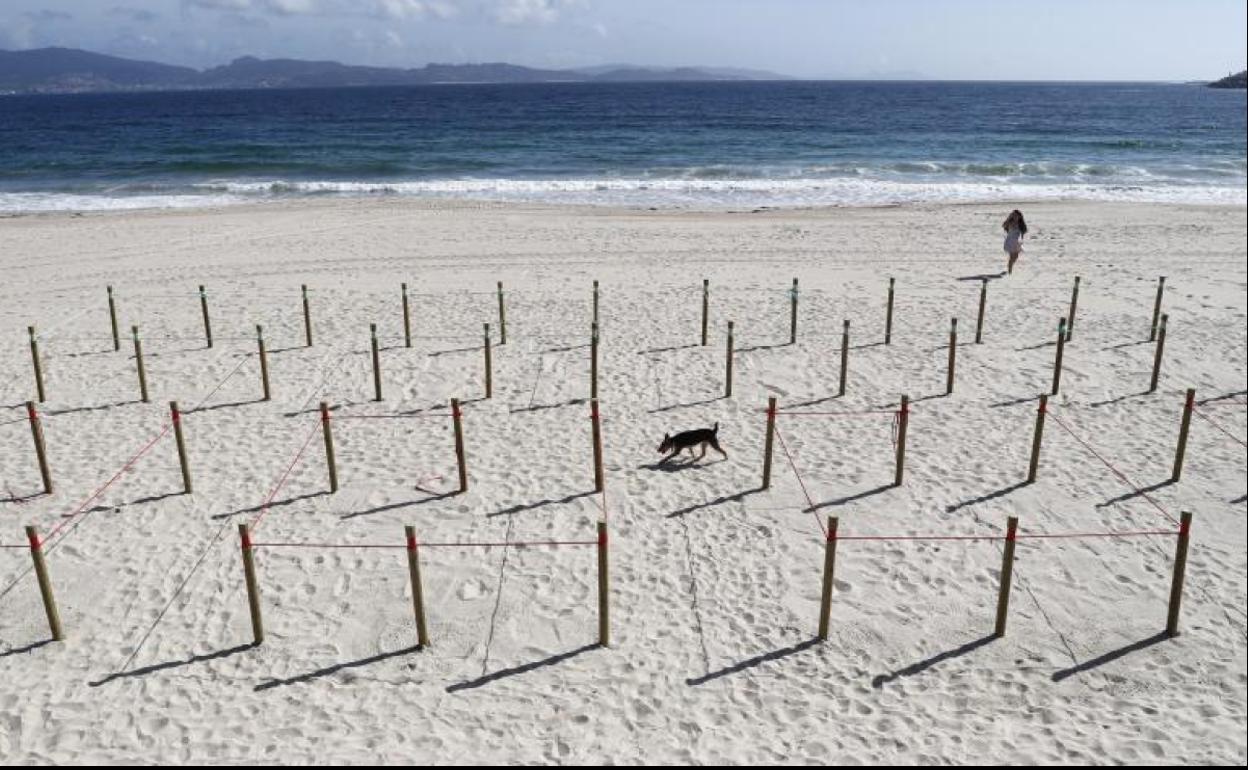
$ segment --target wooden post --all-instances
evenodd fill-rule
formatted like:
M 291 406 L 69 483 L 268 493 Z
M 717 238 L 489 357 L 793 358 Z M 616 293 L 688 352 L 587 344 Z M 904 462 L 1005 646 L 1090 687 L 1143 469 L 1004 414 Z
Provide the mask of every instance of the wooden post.
M 139 334 L 139 327 L 136 325 L 132 325 L 132 334 L 137 373 L 140 389 L 141 400 L 144 404 L 149 402 L 149 397 L 144 363 L 143 358 L 141 340 Z
M 884 344 L 891 345 L 891 340 L 893 324 L 894 294 L 895 296 L 895 278 L 889 277 L 889 286 L 887 295 L 886 316 L 886 324 Z
M 1164 291 L 1165 281 L 1165 276 L 1159 277 L 1150 330 L 1149 341 L 1154 341 L 1157 335 L 1159 320 L 1161 316 L 1161 309 Z
M 595 492 L 603 492 L 605 485 L 605 476 L 604 472 L 599 403 L 597 399 L 591 399 L 591 418 L 593 449 Z
M 462 422 L 462 414 L 458 398 L 451 398 L 451 404 L 454 433 L 455 449 L 457 461 L 459 484 L 459 494 L 468 491 L 468 480 L 465 455 Z
M 271 400 L 271 393 L 266 344 L 263 335 L 262 325 L 257 325 L 256 329 L 260 370 L 262 384 L 263 400 L 267 401 Z
M 1178 625 L 1189 542 L 1192 517 L 1190 512 L 1182 511 L 1180 521 L 1180 528 L 1177 539 L 1171 590 L 1168 609 L 1166 632 L 1169 637 L 1177 636 L 1179 632 Z
M 591 398 L 598 398 L 598 393 L 599 333 L 598 323 L 595 320 L 591 325 Z
M 177 401 L 170 401 L 171 420 L 175 437 L 176 446 L 184 488 L 184 493 L 190 495 L 193 491 L 192 482 L 182 426 L 180 409 Z
M 946 395 L 952 394 L 954 390 L 956 363 L 957 337 L 957 317 L 951 320 L 947 369 Z
M 113 287 L 110 284 L 107 288 L 107 293 L 112 335 L 115 351 L 120 351 L 120 344 L 119 331 Z
M 1171 481 L 1176 483 L 1180 480 L 1183 467 L 1192 414 L 1195 403 L 1195 389 L 1188 388 L 1186 392 L 1185 400 L 1172 474 Z M 28 408 L 31 406 L 28 401 Z
M 339 488 L 333 439 L 330 418 L 330 410 L 327 402 L 323 401 L 320 404 L 320 410 L 325 448 L 325 452 L 331 492 L 336 492 Z
M 593 308 L 592 323 L 596 326 L 599 320 L 599 282 L 596 278 L 593 282 L 592 298 L 593 304 Z
M 484 374 L 485 384 L 485 398 L 488 399 L 492 398 L 492 356 L 490 332 L 490 325 L 484 322 L 483 327 Z
M 1058 395 L 1060 388 L 1061 379 L 1063 367 L 1064 349 L 1067 333 L 1067 322 L 1065 318 L 1059 319 L 1052 385 L 1051 391 L 1050 395 Z
M 795 344 L 797 337 L 798 290 L 798 278 L 794 278 L 792 287 L 790 291 L 791 307 L 790 330 L 790 344 Z
M 1030 457 L 1027 483 L 1034 483 L 1037 477 L 1038 467 L 1040 458 L 1045 420 L 1047 412 L 1048 395 L 1042 394 L 1039 398 L 1039 403 L 1035 420 L 1032 449 Z
M 701 346 L 707 346 L 708 342 L 709 306 L 709 279 L 704 279 L 702 293 L 702 311 L 701 334 Z
M 843 331 L 841 345 L 841 354 L 839 380 L 838 395 L 843 397 L 846 393 L 847 383 L 848 358 L 850 335 L 850 320 L 846 319 L 843 322 Z
M 499 325 L 500 335 L 499 345 L 505 345 L 507 340 L 507 333 L 505 309 L 503 284 L 502 281 L 497 281 Z
M 817 636 L 820 641 L 826 641 L 828 636 L 832 595 L 833 591 L 835 562 L 839 521 L 837 516 L 829 516 L 827 522 L 827 530 L 825 548 L 825 555 L 820 616 Z
M 412 348 L 411 339 L 410 316 L 409 302 L 407 290 L 407 285 L 404 281 L 401 285 L 402 303 L 403 323 L 405 347 Z
M 599 643 L 601 647 L 610 647 L 609 590 L 608 545 L 607 525 L 605 521 L 599 521 L 597 525 L 598 541 L 598 597 Z
M 206 293 L 205 287 L 200 284 L 199 291 L 205 336 L 208 349 L 213 347 L 213 340 Z
M 404 528 L 413 601 L 414 614 L 417 631 L 418 647 L 422 650 L 430 645 L 425 612 L 422 583 L 419 562 L 418 546 L 414 527 L 409 525 Z
M 306 346 L 311 347 L 313 343 L 312 326 L 310 315 L 310 308 L 307 284 L 301 285 L 302 297 L 302 301 L 304 321 Z
M 982 337 L 985 315 L 988 285 L 988 278 L 982 279 L 976 326 L 975 344 L 982 344 Z
M 374 385 L 375 395 L 374 400 L 379 402 L 383 400 L 379 352 L 379 343 L 377 335 L 377 328 L 375 323 L 370 323 L 371 350 L 372 364 L 374 379 Z
M 1157 332 L 1154 362 L 1148 393 L 1152 393 L 1156 391 L 1160 375 L 1167 330 L 1168 314 L 1162 314 L 1160 320 Z
M 726 368 L 725 391 L 725 398 L 732 398 L 733 376 L 734 340 L 734 321 L 728 321 L 727 330 L 726 356 L 725 363 Z
M 52 494 L 53 486 L 46 451 L 44 436 L 35 403 L 27 400 L 26 406 L 38 463 L 45 493 Z
M 1010 516 L 1007 520 L 1007 529 L 1003 552 L 1003 560 L 1001 570 L 994 636 L 999 638 L 1004 636 L 1006 629 L 1015 551 L 1018 517 Z
M 1077 275 L 1074 279 L 1069 310 L 1067 318 L 1066 341 L 1071 341 L 1073 334 L 1073 330 L 1075 322 L 1081 278 Z
M 248 524 L 239 522 L 238 526 L 248 602 L 253 632 L 253 644 L 258 645 L 264 641 L 264 634 L 259 594 L 254 562 L 253 548 L 250 538 Z
M 777 398 L 769 397 L 768 401 L 765 440 L 763 474 L 761 489 L 766 490 L 770 488 L 773 453 L 775 426 L 775 421 L 777 410 Z
M 38 402 L 42 403 L 46 401 L 46 395 L 40 356 L 35 326 L 29 326 L 28 329 L 33 368 L 36 386 Z
M 909 395 L 902 395 L 897 420 L 897 429 L 895 463 L 895 475 L 894 486 L 899 486 L 903 483 L 908 425 L 909 403 Z
M 33 526 L 26 526 L 25 530 L 28 540 L 35 572 L 49 626 L 50 632 L 54 641 L 63 641 L 64 637 L 57 606 L 54 595 L 37 529 Z

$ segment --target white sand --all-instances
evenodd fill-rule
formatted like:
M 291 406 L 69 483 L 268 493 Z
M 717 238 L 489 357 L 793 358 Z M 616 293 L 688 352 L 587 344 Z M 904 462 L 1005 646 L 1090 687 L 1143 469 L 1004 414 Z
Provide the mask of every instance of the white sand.
M 1056 423 L 1060 419 L 1141 487 L 1168 479 L 1184 391 L 1245 400 L 1245 209 L 1067 203 L 1025 206 L 1033 231 L 1018 275 L 991 282 L 984 344 L 960 346 L 956 394 L 943 398 L 948 317 L 971 343 L 980 276 L 1001 270 L 1000 205 L 705 214 L 342 200 L 208 211 L 29 217 L 0 220 L 0 542 L 19 545 L 26 522 L 52 531 L 163 427 L 170 398 L 185 410 L 196 492 L 183 496 L 170 435 L 59 531 L 47 556 L 68 640 L 51 644 L 25 549 L 0 549 L 0 751 L 5 764 L 62 762 L 773 763 L 1246 762 L 1246 410 L 1231 405 L 1204 409 L 1230 436 L 1195 418 L 1183 481 L 1138 496 Z M 612 557 L 613 647 L 596 649 L 594 548 L 426 549 L 421 554 L 433 646 L 418 652 L 403 549 L 257 549 L 267 641 L 253 650 L 235 524 L 252 520 L 306 438 L 311 442 L 259 527 L 256 540 L 402 545 L 405 523 L 425 541 L 590 539 L 601 512 L 593 496 L 587 394 L 591 279 L 602 281 L 602 390 Z M 1169 529 L 1181 509 L 1196 514 L 1180 638 L 1162 640 L 1175 538 L 1020 541 L 1008 635 L 992 642 L 1001 541 L 840 541 L 830 640 L 814 646 L 823 555 L 818 519 L 838 514 L 841 535 L 1000 535 L 1007 516 L 1019 515 L 1023 533 Z M 481 323 L 496 323 L 495 280 L 507 284 L 509 344 L 495 348 L 495 398 L 465 405 L 472 490 L 456 497 L 449 419 L 335 420 L 341 491 L 329 496 L 315 402 L 342 405 L 335 415 L 445 414 L 447 398 L 482 395 Z M 780 431 L 819 510 L 813 515 L 779 445 L 771 491 L 759 492 L 766 397 L 810 410 L 892 409 L 902 392 L 914 397 L 905 485 L 893 489 L 889 415 L 781 419 Z M 1047 425 L 1039 483 L 1023 488 L 1037 397 L 1050 386 L 1054 332 L 1076 274 L 1084 280 L 1062 387 Z M 43 408 L 56 492 L 43 496 L 22 403 L 34 394 L 25 326 L 39 325 L 49 397 Z M 665 472 L 652 467 L 662 432 L 718 423 L 729 458 Z M 142 325 L 153 403 L 140 404 L 129 340 L 113 353 L 103 288 L 115 285 L 123 328 Z M 1167 275 L 1170 323 L 1161 388 L 1145 397 L 1154 348 L 1146 342 L 1157 276 Z M 380 324 L 386 401 L 372 404 L 367 323 Z M 275 399 L 261 403 L 253 324 L 265 324 Z M 835 399 L 842 318 L 854 322 L 848 396 Z M 721 400 L 726 320 L 738 329 L 735 395 Z M 887 277 L 899 279 L 894 343 L 880 346 Z M 711 345 L 697 347 L 702 278 L 712 280 Z M 204 350 L 196 285 L 208 285 L 217 345 Z M 402 348 L 399 282 L 413 292 L 414 348 Z M 801 277 L 800 341 L 789 347 L 787 288 Z M 311 285 L 316 345 L 304 349 L 299 284 Z

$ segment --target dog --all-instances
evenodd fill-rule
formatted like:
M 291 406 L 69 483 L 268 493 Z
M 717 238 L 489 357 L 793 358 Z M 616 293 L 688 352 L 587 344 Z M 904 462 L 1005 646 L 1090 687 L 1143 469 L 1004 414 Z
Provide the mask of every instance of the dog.
M 683 451 L 687 449 L 692 455 L 696 446 L 701 448 L 701 454 L 694 458 L 692 462 L 697 462 L 705 457 L 708 445 L 727 459 L 728 455 L 720 446 L 717 437 L 719 425 L 717 421 L 713 428 L 687 431 L 671 435 L 665 433 L 657 451 L 664 454 L 671 452 L 660 461 L 660 465 L 674 458 Z

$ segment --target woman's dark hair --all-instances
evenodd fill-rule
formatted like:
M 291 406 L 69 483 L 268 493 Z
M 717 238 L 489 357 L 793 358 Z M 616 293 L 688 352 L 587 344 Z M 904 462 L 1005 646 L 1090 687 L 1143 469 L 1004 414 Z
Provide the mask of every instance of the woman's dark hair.
M 1003 229 L 1009 231 L 1014 224 L 1021 234 L 1025 235 L 1028 229 L 1021 211 L 1016 209 L 1011 212 L 1003 224 Z

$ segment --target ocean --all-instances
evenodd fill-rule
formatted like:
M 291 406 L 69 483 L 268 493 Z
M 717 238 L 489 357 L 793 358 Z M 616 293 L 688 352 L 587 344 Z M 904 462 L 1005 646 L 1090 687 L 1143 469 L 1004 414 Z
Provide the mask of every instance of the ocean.
M 917 82 L 715 82 L 709 83 L 462 85 L 389 88 L 0 96 L 0 212 L 221 205 L 315 196 L 407 196 L 688 208 L 767 207 L 1050 199 L 1054 198 L 1247 205 L 1246 92 L 1170 84 L 1124 84 Z

